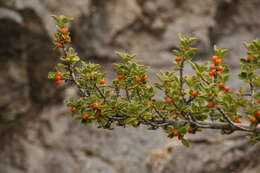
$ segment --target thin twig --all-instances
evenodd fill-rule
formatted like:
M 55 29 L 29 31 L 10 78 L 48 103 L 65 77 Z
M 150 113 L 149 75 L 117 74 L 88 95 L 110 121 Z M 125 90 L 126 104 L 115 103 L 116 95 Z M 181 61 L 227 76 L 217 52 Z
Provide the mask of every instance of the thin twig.
M 138 99 L 139 97 L 139 100 L 140 104 L 142 100 L 138 87 L 136 91 L 137 91 Z
M 153 121 L 159 124 L 168 125 L 174 125 L 182 123 L 188 123 L 195 126 L 199 128 L 212 129 L 226 130 L 241 131 L 249 132 L 254 133 L 260 133 L 260 127 L 259 127 L 255 129 L 249 129 L 245 128 L 248 126 L 244 125 L 240 125 L 235 127 L 228 123 L 219 122 L 215 122 L 199 121 L 195 122 L 195 123 L 191 121 L 183 120 L 165 120 L 167 119 L 161 120 L 154 120 L 150 119 L 150 121 Z
M 156 108 L 157 107 L 153 105 L 153 108 L 158 115 L 163 119 L 164 119 L 164 117 L 162 113 Z
M 94 86 L 96 90 L 97 90 L 100 95 L 104 100 L 106 103 L 106 98 L 102 91 L 99 89 L 100 88 L 95 85 Z
M 125 90 L 127 98 L 128 101 L 131 102 L 128 89 L 126 86 Z
M 238 129 L 245 130 L 243 131 L 247 131 L 250 130 L 239 126 L 232 122 L 232 120 L 224 113 L 225 112 L 221 110 L 223 109 L 217 107 L 217 109 L 228 123 L 232 126 Z
M 79 89 L 83 96 L 84 95 L 85 97 L 89 97 L 90 95 L 90 93 L 88 92 L 86 92 L 82 89 L 80 84 L 76 81 L 76 77 L 74 72 L 73 69 L 70 64 L 66 64 L 68 65 L 68 70 L 70 75 L 72 79 L 71 80 Z M 67 56 L 67 51 L 65 47 L 62 48 L 64 55 L 65 56 Z
M 254 103 L 254 98 L 253 97 L 255 90 L 254 86 L 251 80 L 250 80 L 249 85 L 250 85 L 250 89 L 251 101 L 253 105 Z
M 186 100 L 184 96 L 183 89 L 183 72 L 184 64 L 185 60 L 183 60 L 182 62 L 181 60 L 180 70 L 179 70 L 180 84 L 180 93 L 184 103 L 186 103 Z

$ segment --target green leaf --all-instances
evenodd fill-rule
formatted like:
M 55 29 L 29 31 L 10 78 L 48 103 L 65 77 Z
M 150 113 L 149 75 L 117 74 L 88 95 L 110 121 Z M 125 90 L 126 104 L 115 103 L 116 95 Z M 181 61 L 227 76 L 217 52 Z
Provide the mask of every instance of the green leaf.
M 48 75 L 48 79 L 54 79 L 55 77 L 56 72 L 49 72 Z
M 222 58 L 224 57 L 222 56 L 225 56 L 228 52 L 228 50 L 226 49 L 222 49 L 218 47 L 215 45 L 214 46 L 214 51 L 216 55 Z
M 181 141 L 184 146 L 189 147 L 190 147 L 190 143 L 187 141 L 189 140 L 183 139 Z
M 62 25 L 67 23 L 73 20 L 73 18 L 67 17 L 63 15 L 51 15 L 51 16 L 58 24 L 62 24 Z

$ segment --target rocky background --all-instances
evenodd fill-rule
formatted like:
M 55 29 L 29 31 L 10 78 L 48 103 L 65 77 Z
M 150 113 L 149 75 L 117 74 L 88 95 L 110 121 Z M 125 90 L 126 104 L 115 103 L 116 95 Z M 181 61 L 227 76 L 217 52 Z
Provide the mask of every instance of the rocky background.
M 190 137 L 192 147 L 187 149 L 183 147 L 177 142 L 167 139 L 161 131 L 149 131 L 145 129 L 119 128 L 113 131 L 100 130 L 93 126 L 84 127 L 77 121 L 72 120 L 62 102 L 67 96 L 75 94 L 75 90 L 66 86 L 57 87 L 47 79 L 47 73 L 56 64 L 59 53 L 52 50 L 51 36 L 54 32 L 55 26 L 49 14 L 63 14 L 76 18 L 70 26 L 75 47 L 83 58 L 103 65 L 103 70 L 112 71 L 111 64 L 116 61 L 114 54 L 116 50 L 138 53 L 138 60 L 148 65 L 152 66 L 151 75 L 160 70 L 171 68 L 171 63 L 173 56 L 169 53 L 178 44 L 177 33 L 183 32 L 201 39 L 195 45 L 200 48 L 196 59 L 200 61 L 205 60 L 212 55 L 212 46 L 215 44 L 232 50 L 225 61 L 234 68 L 234 77 L 239 66 L 239 58 L 246 55 L 241 42 L 253 40 L 260 37 L 260 0 L 127 0 L 0 0 L 0 130 L 0 173 L 176 173 L 260 173 L 260 145 L 251 143 L 241 135 L 222 136 L 209 131 Z M 234 86 L 242 83 L 234 78 L 229 85 Z M 115 76 L 109 75 L 110 80 Z

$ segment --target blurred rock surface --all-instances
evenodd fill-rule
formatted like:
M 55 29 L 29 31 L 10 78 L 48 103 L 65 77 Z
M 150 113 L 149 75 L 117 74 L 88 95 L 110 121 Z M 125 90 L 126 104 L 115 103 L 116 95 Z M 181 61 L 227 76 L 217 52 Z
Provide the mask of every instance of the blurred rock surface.
M 58 1 L 50 0 L 0 0 L 0 87 L 1 98 L 0 103 L 0 173 L 70 173 L 74 172 L 81 173 L 85 172 L 96 173 L 172 173 L 176 172 L 191 173 L 259 173 L 260 146 L 251 143 L 237 135 L 227 136 L 217 135 L 213 132 L 206 132 L 190 137 L 193 146 L 187 150 L 175 141 L 167 139 L 161 131 L 148 131 L 144 129 L 118 128 L 114 131 L 100 130 L 93 126 L 84 127 L 72 119 L 62 105 L 63 95 L 71 90 L 56 86 L 47 79 L 47 73 L 57 62 L 58 53 L 52 50 L 51 36 L 54 31 L 54 24 L 49 14 L 64 14 L 75 18 L 71 28 L 75 48 L 79 51 L 80 55 L 88 60 L 103 64 L 103 70 L 112 71 L 111 64 L 115 59 L 114 52 L 118 50 L 137 53 L 139 61 L 152 66 L 151 75 L 160 70 L 166 70 L 171 68 L 171 63 L 173 56 L 169 53 L 177 44 L 177 34 L 181 32 L 187 33 L 200 39 L 195 46 L 200 48 L 196 60 L 205 60 L 212 55 L 211 47 L 215 44 L 230 49 L 230 53 L 225 61 L 237 71 L 240 57 L 246 55 L 241 43 L 260 37 L 259 27 L 260 23 L 260 0 L 197 0 L 195 4 L 193 0 L 112 0 L 108 1 L 96 0 L 62 0 Z M 231 86 L 236 86 L 241 83 L 234 76 Z M 115 76 L 109 75 L 111 80 Z

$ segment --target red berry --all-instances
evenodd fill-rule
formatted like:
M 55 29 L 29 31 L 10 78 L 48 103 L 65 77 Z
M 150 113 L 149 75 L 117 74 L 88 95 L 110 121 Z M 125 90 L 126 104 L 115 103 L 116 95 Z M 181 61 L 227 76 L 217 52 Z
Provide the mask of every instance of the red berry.
M 217 71 L 222 71 L 223 70 L 223 66 L 219 65 L 221 66 L 216 66 Z
M 54 39 L 58 42 L 61 42 L 62 41 L 61 38 L 57 37 Z
M 99 79 L 99 84 L 105 84 L 105 79 L 101 79 L 100 81 Z
M 210 76 L 214 76 L 215 74 L 216 73 L 212 71 L 210 72 L 209 73 Z
M 137 82 L 138 82 L 142 81 L 141 77 L 137 76 L 135 78 L 136 83 Z
M 255 113 L 256 116 L 260 116 L 260 110 L 257 110 Z
M 99 107 L 100 106 L 96 103 L 94 103 L 91 105 L 93 109 L 98 109 Z
M 55 76 L 55 81 L 61 80 L 61 76 Z
M 146 75 L 144 75 L 143 79 L 146 80 L 148 79 L 148 76 Z
M 224 89 L 225 91 L 229 91 L 231 89 L 227 86 L 225 86 Z
M 70 111 L 73 113 L 77 112 L 77 108 L 76 107 L 72 107 L 71 106 Z
M 222 63 L 222 61 L 219 57 L 219 59 L 217 59 L 213 62 L 216 62 L 214 63 L 218 65 Z
M 250 117 L 249 118 L 250 122 L 252 123 L 256 123 L 257 121 L 256 117 L 252 116 Z
M 83 114 L 85 115 L 82 115 L 82 119 L 86 120 L 90 118 L 89 117 L 87 114 Z
M 197 91 L 193 91 L 191 95 L 193 96 L 197 96 L 199 93 Z
M 237 118 L 233 120 L 235 123 L 241 123 L 241 120 L 238 118 Z
M 124 75 L 117 75 L 117 79 L 119 80 L 123 80 L 124 79 Z
M 61 72 L 57 72 L 56 71 L 55 76 L 62 76 L 62 73 Z
M 169 104 L 173 102 L 173 99 L 169 97 L 167 97 L 166 99 L 165 97 L 165 102 Z
M 63 34 L 67 34 L 69 31 L 67 27 L 64 27 L 60 29 L 60 32 Z
M 59 85 L 59 83 L 60 85 L 62 81 L 60 80 L 55 80 L 55 84 Z
M 144 104 L 151 105 L 152 103 L 152 101 L 148 101 Z
M 250 56 L 246 56 L 248 57 L 246 58 L 249 62 L 250 61 L 254 60 L 254 57 Z
M 176 62 L 179 62 L 183 60 L 183 58 L 181 57 L 176 56 L 178 57 L 175 58 Z
M 172 133 L 173 136 L 179 136 L 179 132 L 177 130 L 173 130 Z
M 217 56 L 212 56 L 212 61 L 214 62 L 218 59 L 220 58 Z
M 258 103 L 260 103 L 260 100 L 255 101 Z
M 193 128 L 191 127 L 189 127 L 188 130 L 189 133 L 193 133 Z
M 208 68 L 211 70 L 215 70 L 217 68 L 213 65 L 212 65 Z
M 213 103 L 208 103 L 207 107 L 210 108 L 214 107 L 216 105 Z
M 65 40 L 70 40 L 71 38 L 71 37 L 67 35 L 63 37 Z
M 219 82 L 218 85 L 220 88 L 224 88 L 225 86 L 226 85 L 222 82 Z
M 62 48 L 63 44 L 62 46 L 62 43 L 58 42 L 56 45 L 57 48 Z

